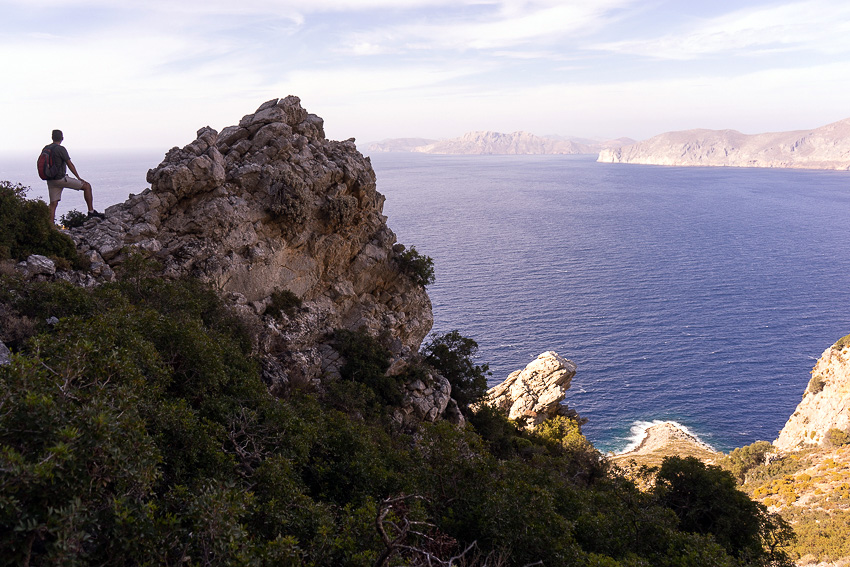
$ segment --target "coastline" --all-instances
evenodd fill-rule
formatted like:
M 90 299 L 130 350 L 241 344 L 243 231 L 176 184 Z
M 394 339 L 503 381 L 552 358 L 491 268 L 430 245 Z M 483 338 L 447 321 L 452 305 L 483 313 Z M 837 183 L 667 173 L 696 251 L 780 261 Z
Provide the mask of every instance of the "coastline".
M 665 457 L 673 456 L 686 457 L 693 456 L 708 464 L 714 464 L 725 455 L 708 444 L 702 441 L 685 426 L 673 421 L 653 421 L 644 428 L 642 437 L 630 445 L 623 451 L 611 455 L 611 459 L 614 463 L 624 466 L 633 466 L 632 461 L 635 465 L 658 466 Z

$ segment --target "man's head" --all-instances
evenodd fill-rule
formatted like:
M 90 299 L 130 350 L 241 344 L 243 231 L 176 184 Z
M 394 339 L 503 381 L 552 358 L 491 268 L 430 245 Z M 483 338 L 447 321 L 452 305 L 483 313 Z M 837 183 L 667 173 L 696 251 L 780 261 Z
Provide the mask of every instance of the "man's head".
M 63 141 L 63 134 L 61 130 L 53 130 L 52 133 L 52 140 L 55 142 L 59 142 Z

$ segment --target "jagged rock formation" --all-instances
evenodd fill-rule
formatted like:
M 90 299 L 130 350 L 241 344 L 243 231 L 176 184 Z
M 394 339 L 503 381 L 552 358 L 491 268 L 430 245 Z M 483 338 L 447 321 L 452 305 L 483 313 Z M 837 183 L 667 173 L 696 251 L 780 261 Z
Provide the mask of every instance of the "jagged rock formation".
M 850 170 L 850 118 L 812 130 L 746 135 L 734 130 L 714 130 L 700 129 L 665 133 L 635 144 L 618 148 L 603 149 L 599 154 L 597 162 L 685 166 L 719 166 L 828 169 L 835 170 Z
M 296 315 L 266 322 L 273 333 L 266 333 L 267 373 L 280 382 L 313 380 L 339 369 L 339 356 L 329 343 L 333 329 L 367 329 L 373 334 L 385 333 L 393 338 L 389 348 L 399 358 L 416 351 L 433 324 L 431 305 L 425 290 L 406 275 L 399 259 L 401 247 L 382 214 L 384 198 L 376 189 L 376 177 L 368 159 L 357 151 L 353 140 L 335 141 L 325 139 L 322 119 L 305 111 L 296 96 L 268 101 L 235 125 L 218 132 L 208 127 L 199 129 L 196 140 L 182 148 L 171 148 L 161 164 L 147 173 L 151 188 L 106 211 L 106 220 L 89 222 L 71 232 L 79 250 L 110 269 L 117 268 L 128 258 L 128 250 L 146 250 L 163 264 L 165 277 L 192 275 L 213 283 L 247 314 L 262 316 L 276 291 L 289 290 L 304 302 Z
M 588 145 L 566 140 L 557 140 L 538 136 L 525 132 L 516 132 L 508 134 L 488 131 L 468 132 L 459 138 L 440 141 L 413 149 L 414 152 L 432 154 L 479 155 L 501 154 L 507 155 L 566 154 L 589 154 L 596 153 L 598 149 Z
M 843 340 L 825 350 L 812 370 L 812 377 L 800 403 L 781 431 L 774 444 L 779 450 L 790 451 L 822 444 L 827 432 L 833 428 L 844 430 L 850 429 L 850 341 Z
M 523 420 L 530 429 L 554 416 L 561 415 L 573 418 L 583 423 L 576 412 L 561 404 L 576 372 L 576 365 L 571 361 L 563 358 L 553 351 L 548 351 L 541 354 L 523 369 L 511 373 L 504 382 L 488 390 L 482 403 L 498 409 L 506 414 L 510 420 Z

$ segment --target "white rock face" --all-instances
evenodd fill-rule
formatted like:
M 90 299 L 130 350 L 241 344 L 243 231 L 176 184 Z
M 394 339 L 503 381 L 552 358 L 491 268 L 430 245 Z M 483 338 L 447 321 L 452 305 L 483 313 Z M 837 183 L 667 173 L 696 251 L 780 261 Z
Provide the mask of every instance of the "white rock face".
M 577 418 L 577 414 L 560 403 L 565 397 L 566 393 L 576 372 L 576 365 L 571 361 L 563 358 L 553 351 L 548 351 L 541 354 L 523 369 L 512 372 L 503 383 L 488 390 L 483 403 L 501 410 L 512 420 L 525 420 L 529 427 L 533 427 L 551 417 L 558 415 L 564 415 Z
M 815 129 L 752 135 L 746 135 L 734 130 L 715 130 L 699 129 L 665 133 L 635 144 L 621 147 L 604 149 L 599 153 L 598 162 L 683 166 L 718 166 L 850 170 L 850 118 Z
M 782 450 L 794 450 L 820 444 L 829 430 L 835 428 L 846 430 L 850 425 L 850 345 L 840 350 L 834 346 L 826 349 L 812 371 L 812 377 L 802 400 L 794 413 L 789 419 L 774 442 L 775 446 Z

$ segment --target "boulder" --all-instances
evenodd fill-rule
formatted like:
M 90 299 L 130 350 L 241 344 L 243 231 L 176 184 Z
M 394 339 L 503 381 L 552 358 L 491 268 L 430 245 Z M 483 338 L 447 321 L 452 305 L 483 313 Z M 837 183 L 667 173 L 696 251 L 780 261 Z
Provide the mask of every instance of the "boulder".
M 54 262 L 48 258 L 42 255 L 32 254 L 26 260 L 26 271 L 30 277 L 41 275 L 52 275 L 56 273 L 56 267 Z
M 11 360 L 11 353 L 7 346 L 2 342 L 0 342 L 0 366 L 9 364 Z
M 482 403 L 498 409 L 506 414 L 509 419 L 523 421 L 531 429 L 545 420 L 558 415 L 569 416 L 583 423 L 576 412 L 561 404 L 576 372 L 576 365 L 571 361 L 563 358 L 553 351 L 548 351 L 541 354 L 523 369 L 511 373 L 504 382 L 488 390 Z

